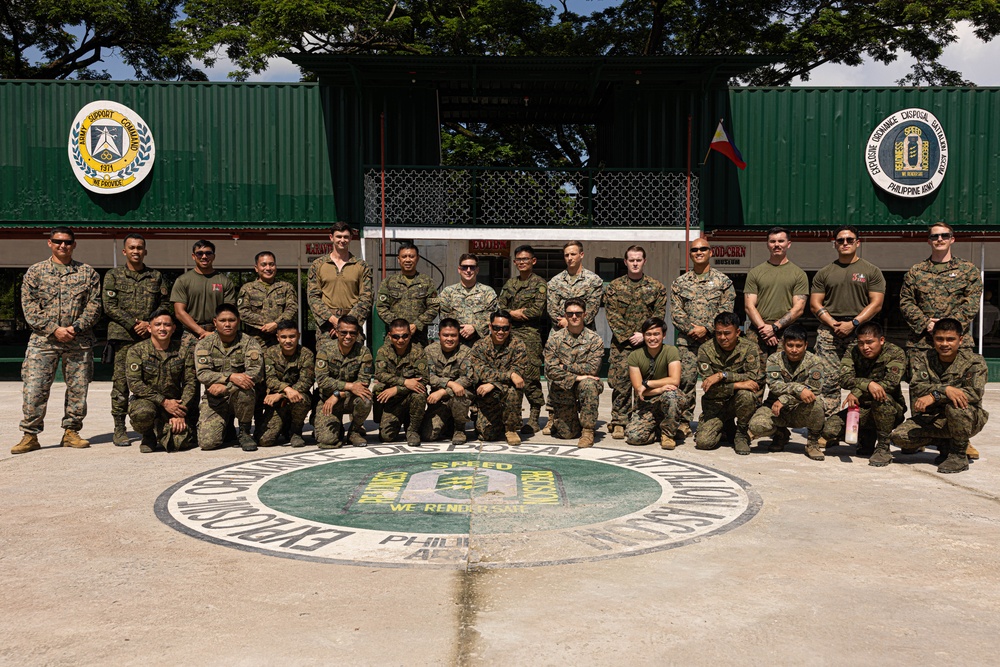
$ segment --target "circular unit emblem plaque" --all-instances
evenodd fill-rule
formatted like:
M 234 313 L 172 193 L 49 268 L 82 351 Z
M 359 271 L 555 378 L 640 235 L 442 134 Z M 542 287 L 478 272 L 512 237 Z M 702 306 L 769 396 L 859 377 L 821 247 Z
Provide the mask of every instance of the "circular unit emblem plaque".
M 944 179 L 948 164 L 948 144 L 943 128 L 934 115 L 923 109 L 911 108 L 896 112 L 879 123 L 869 138 L 865 152 L 865 165 L 872 179 L 882 190 L 899 197 L 914 198 L 926 196 L 936 190 Z
M 102 100 L 88 104 L 79 111 L 72 123 L 69 135 L 68 152 L 70 164 L 78 181 L 88 190 L 104 194 L 112 194 L 126 191 L 138 185 L 151 171 L 155 160 L 155 145 L 151 131 L 146 123 L 137 113 L 125 106 L 115 102 Z
M 396 567 L 502 568 L 560 564 L 637 555 L 682 546 L 742 525 L 756 514 L 762 502 L 746 482 L 705 466 L 652 454 L 560 445 L 527 444 L 516 447 L 499 444 L 453 446 L 437 442 L 417 449 L 401 445 L 299 452 L 226 466 L 185 480 L 164 492 L 156 502 L 156 514 L 167 524 L 190 535 L 224 545 L 279 556 L 334 563 Z

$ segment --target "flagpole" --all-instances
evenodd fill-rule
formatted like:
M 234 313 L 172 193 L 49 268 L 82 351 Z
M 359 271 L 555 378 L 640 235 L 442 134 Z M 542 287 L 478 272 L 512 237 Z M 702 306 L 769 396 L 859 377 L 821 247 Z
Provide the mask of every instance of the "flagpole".
M 686 182 L 686 214 L 685 237 L 685 271 L 690 271 L 690 233 L 691 211 L 691 162 L 692 140 L 692 118 L 689 113 L 687 128 L 687 159 Z
M 702 164 L 706 163 L 711 151 L 711 144 L 712 142 L 710 140 L 708 151 L 707 149 L 706 154 Z M 723 122 L 723 118 L 720 118 L 719 120 L 720 126 Z M 714 135 L 713 133 L 713 137 L 714 139 Z

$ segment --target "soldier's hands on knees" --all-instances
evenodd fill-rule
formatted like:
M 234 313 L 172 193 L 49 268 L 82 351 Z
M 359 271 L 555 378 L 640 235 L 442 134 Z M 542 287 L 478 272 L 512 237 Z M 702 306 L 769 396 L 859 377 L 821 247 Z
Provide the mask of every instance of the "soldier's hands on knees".
M 426 388 L 422 381 L 422 378 L 406 378 L 403 383 L 406 388 L 415 393 L 426 393 Z
M 851 393 L 849 393 L 843 402 L 842 407 L 848 408 L 859 405 L 859 399 Z M 874 382 L 870 384 L 875 384 Z
M 752 380 L 748 380 L 744 381 L 733 383 L 733 388 L 737 390 L 750 390 L 748 391 L 756 392 L 760 390 L 760 386 L 756 381 Z
M 467 394 L 464 386 L 454 381 L 449 381 L 447 385 L 452 391 L 456 397 L 463 397 Z
M 443 389 L 439 389 L 435 391 L 430 393 L 427 398 L 427 404 L 436 404 L 443 398 L 447 395 L 447 391 Z
M 477 387 L 476 391 L 477 395 L 481 396 L 485 396 L 494 390 L 495 386 L 491 383 L 486 383 Z
M 913 402 L 912 407 L 913 412 L 924 412 L 935 402 L 932 395 L 927 395 L 918 398 Z
M 163 408 L 174 418 L 183 418 L 187 413 L 187 407 L 177 399 L 165 399 L 162 404 Z
M 207 390 L 208 393 L 214 396 L 221 396 L 225 394 L 228 390 L 227 386 L 223 384 L 216 383 L 209 386 Z
M 955 387 L 947 386 L 945 390 L 946 395 L 952 403 L 954 407 L 961 409 L 967 408 L 969 404 L 968 398 L 963 391 Z
M 370 400 L 372 397 L 372 391 L 367 387 L 359 382 L 350 383 L 350 387 L 345 387 L 353 394 L 365 400 Z
M 284 396 L 292 403 L 298 403 L 304 401 L 304 396 L 298 391 L 291 387 L 286 387 L 284 390 Z
M 879 402 L 883 402 L 887 399 L 887 395 L 883 387 L 875 381 L 871 381 L 868 386 L 868 390 L 874 400 Z
M 241 388 L 249 390 L 254 388 L 255 382 L 251 377 L 243 373 L 234 373 L 229 376 L 229 381 Z
M 782 409 L 784 405 L 779 401 L 775 401 L 771 408 L 772 413 L 775 417 L 779 416 Z
M 516 372 L 512 372 L 510 377 L 515 387 L 519 389 L 523 388 L 525 383 L 522 377 Z
M 816 400 L 816 396 L 810 389 L 806 388 L 807 389 L 803 389 L 799 396 L 800 400 L 808 404 L 812 403 Z
M 339 400 L 336 395 L 331 395 L 322 405 L 321 409 L 321 413 L 328 416 L 333 414 L 333 407 L 337 404 Z
M 178 434 L 187 431 L 187 424 L 186 420 L 182 417 L 172 417 L 169 421 L 169 425 L 172 433 Z
M 265 405 L 271 407 L 275 406 L 279 404 L 283 398 L 283 395 L 279 393 L 274 393 L 272 394 L 268 394 L 265 396 L 263 401 Z
M 398 389 L 395 385 L 384 390 L 377 395 L 376 400 L 380 403 L 385 403 L 394 397 L 398 393 Z

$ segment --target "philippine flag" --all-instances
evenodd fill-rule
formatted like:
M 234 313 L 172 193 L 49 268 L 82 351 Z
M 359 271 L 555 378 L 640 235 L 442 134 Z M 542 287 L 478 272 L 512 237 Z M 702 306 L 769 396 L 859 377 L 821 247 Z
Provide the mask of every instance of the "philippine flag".
M 738 149 L 728 136 L 721 120 L 710 145 L 710 149 L 719 152 L 729 158 L 739 169 L 743 170 L 747 167 Z

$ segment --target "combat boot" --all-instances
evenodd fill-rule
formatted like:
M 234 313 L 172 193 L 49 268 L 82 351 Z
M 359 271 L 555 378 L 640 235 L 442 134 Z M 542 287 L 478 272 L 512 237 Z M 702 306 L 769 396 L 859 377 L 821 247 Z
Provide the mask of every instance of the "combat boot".
M 875 447 L 869 458 L 869 466 L 882 467 L 889 465 L 892 460 L 888 439 L 879 438 L 878 442 Z
M 809 458 L 816 461 L 821 461 L 825 460 L 825 456 L 819 444 L 819 438 L 809 435 L 805 448 L 805 455 Z
M 368 443 L 365 434 L 351 426 L 349 432 L 348 439 L 351 445 L 355 447 L 366 447 Z
M 82 438 L 76 430 L 66 429 L 61 442 L 61 446 L 75 448 L 88 448 L 90 445 L 89 441 Z
M 421 438 L 419 432 L 415 431 L 408 431 L 406 435 L 406 441 L 408 446 L 415 447 L 420 447 L 422 443 L 421 442 Z
M 151 453 L 157 449 L 158 447 L 155 431 L 152 430 L 142 435 L 141 443 L 139 448 L 140 453 Z
M 739 455 L 749 455 L 751 451 L 750 439 L 748 433 L 738 430 L 737 431 L 734 437 L 734 450 Z
M 768 452 L 781 452 L 785 450 L 790 440 L 790 433 L 786 427 L 779 427 L 772 436 L 771 443 L 768 448 Z
M 553 427 L 554 427 L 555 421 L 554 417 L 553 417 L 550 412 L 547 422 L 546 426 L 542 429 L 541 433 L 546 436 L 551 435 Z
M 38 440 L 37 434 L 31 434 L 25 433 L 20 442 L 11 449 L 11 454 L 21 454 L 40 449 L 40 444 Z
M 300 428 L 300 430 L 293 432 L 289 439 L 289 443 L 291 447 L 296 448 L 306 447 L 306 442 L 303 437 Z
M 530 413 L 527 423 L 522 427 L 521 432 L 529 435 L 540 432 L 542 429 L 539 423 L 540 408 L 532 407 Z
M 611 435 L 613 439 L 618 440 L 622 440 L 625 438 L 624 427 L 620 425 L 615 425 L 612 430 Z
M 676 445 L 675 440 L 665 433 L 661 433 L 660 440 L 660 444 L 662 449 L 667 450 L 671 450 L 675 449 Z
M 969 443 L 966 450 L 966 454 L 969 460 L 979 460 L 980 455 L 977 449 Z
M 243 451 L 250 452 L 257 450 L 257 444 L 251 434 L 250 423 L 239 423 L 238 442 Z
M 583 448 L 592 447 L 594 444 L 594 430 L 592 429 L 584 428 L 580 437 L 578 441 L 578 447 Z
M 956 443 L 952 442 L 948 449 L 948 454 L 946 459 L 938 466 L 937 471 L 940 473 L 958 473 L 969 469 L 969 462 L 966 452 L 967 442 L 963 443 Z
M 452 445 L 461 445 L 466 444 L 467 440 L 467 436 L 464 429 L 455 428 L 451 441 Z
M 505 432 L 505 437 L 506 441 L 509 446 L 517 446 L 523 443 L 522 442 L 519 436 L 516 432 L 512 431 Z
M 691 437 L 692 431 L 690 425 L 687 421 L 681 421 L 677 428 L 677 434 L 682 438 L 686 438 Z
M 126 428 L 124 415 L 117 415 L 113 416 L 114 422 L 113 445 L 120 447 L 124 447 L 131 446 L 131 442 L 128 438 Z

